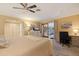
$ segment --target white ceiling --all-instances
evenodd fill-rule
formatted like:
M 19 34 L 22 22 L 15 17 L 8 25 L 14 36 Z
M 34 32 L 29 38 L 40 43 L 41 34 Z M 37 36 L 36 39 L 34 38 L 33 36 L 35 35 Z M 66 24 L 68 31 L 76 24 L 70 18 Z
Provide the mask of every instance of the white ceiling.
M 28 11 L 18 9 L 14 9 L 11 7 L 22 7 L 20 4 L 16 3 L 0 3 L 0 15 L 4 15 L 16 17 L 23 19 L 34 20 L 34 21 L 37 20 L 41 20 L 50 19 L 50 18 L 54 19 L 58 17 L 71 16 L 72 15 L 79 14 L 79 4 L 75 3 L 69 3 L 71 4 L 65 3 L 32 3 L 28 5 L 36 4 L 37 5 L 39 9 L 40 9 L 42 10 L 35 13 L 32 13 Z

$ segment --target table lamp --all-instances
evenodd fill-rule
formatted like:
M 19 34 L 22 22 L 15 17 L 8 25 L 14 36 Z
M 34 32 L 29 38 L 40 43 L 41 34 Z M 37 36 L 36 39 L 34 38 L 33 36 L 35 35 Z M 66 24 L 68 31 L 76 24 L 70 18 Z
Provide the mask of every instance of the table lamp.
M 78 33 L 78 29 L 74 29 L 73 31 L 76 36 Z

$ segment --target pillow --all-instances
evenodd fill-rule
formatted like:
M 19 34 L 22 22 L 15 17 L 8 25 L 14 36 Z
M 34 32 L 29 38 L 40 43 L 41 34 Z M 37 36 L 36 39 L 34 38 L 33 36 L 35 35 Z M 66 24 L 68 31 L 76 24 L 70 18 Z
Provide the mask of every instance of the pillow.
M 8 42 L 4 37 L 0 36 L 0 48 L 6 48 L 8 46 Z

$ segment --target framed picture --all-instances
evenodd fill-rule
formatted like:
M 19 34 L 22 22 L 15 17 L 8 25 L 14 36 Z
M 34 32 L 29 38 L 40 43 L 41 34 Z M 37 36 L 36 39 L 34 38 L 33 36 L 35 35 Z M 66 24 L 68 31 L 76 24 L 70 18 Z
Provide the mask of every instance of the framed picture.
M 61 26 L 62 29 L 69 29 L 72 25 L 72 23 L 63 23 Z

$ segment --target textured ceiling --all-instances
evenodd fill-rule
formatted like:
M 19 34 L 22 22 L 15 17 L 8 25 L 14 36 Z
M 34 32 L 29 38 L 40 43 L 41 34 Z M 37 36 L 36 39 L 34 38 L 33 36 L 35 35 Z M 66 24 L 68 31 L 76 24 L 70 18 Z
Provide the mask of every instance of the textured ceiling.
M 36 7 L 42 10 L 35 13 L 32 13 L 28 11 L 24 10 L 16 9 L 11 8 L 14 7 L 22 7 L 20 4 L 16 3 L 0 3 L 0 15 L 5 15 L 9 16 L 16 17 L 23 19 L 31 20 L 38 21 L 48 19 L 52 19 L 50 18 L 54 19 L 58 17 L 62 17 L 69 16 L 77 14 L 79 14 L 79 4 L 75 3 L 69 3 L 71 4 L 65 3 L 30 3 L 27 5 L 31 5 L 35 4 L 39 7 Z

